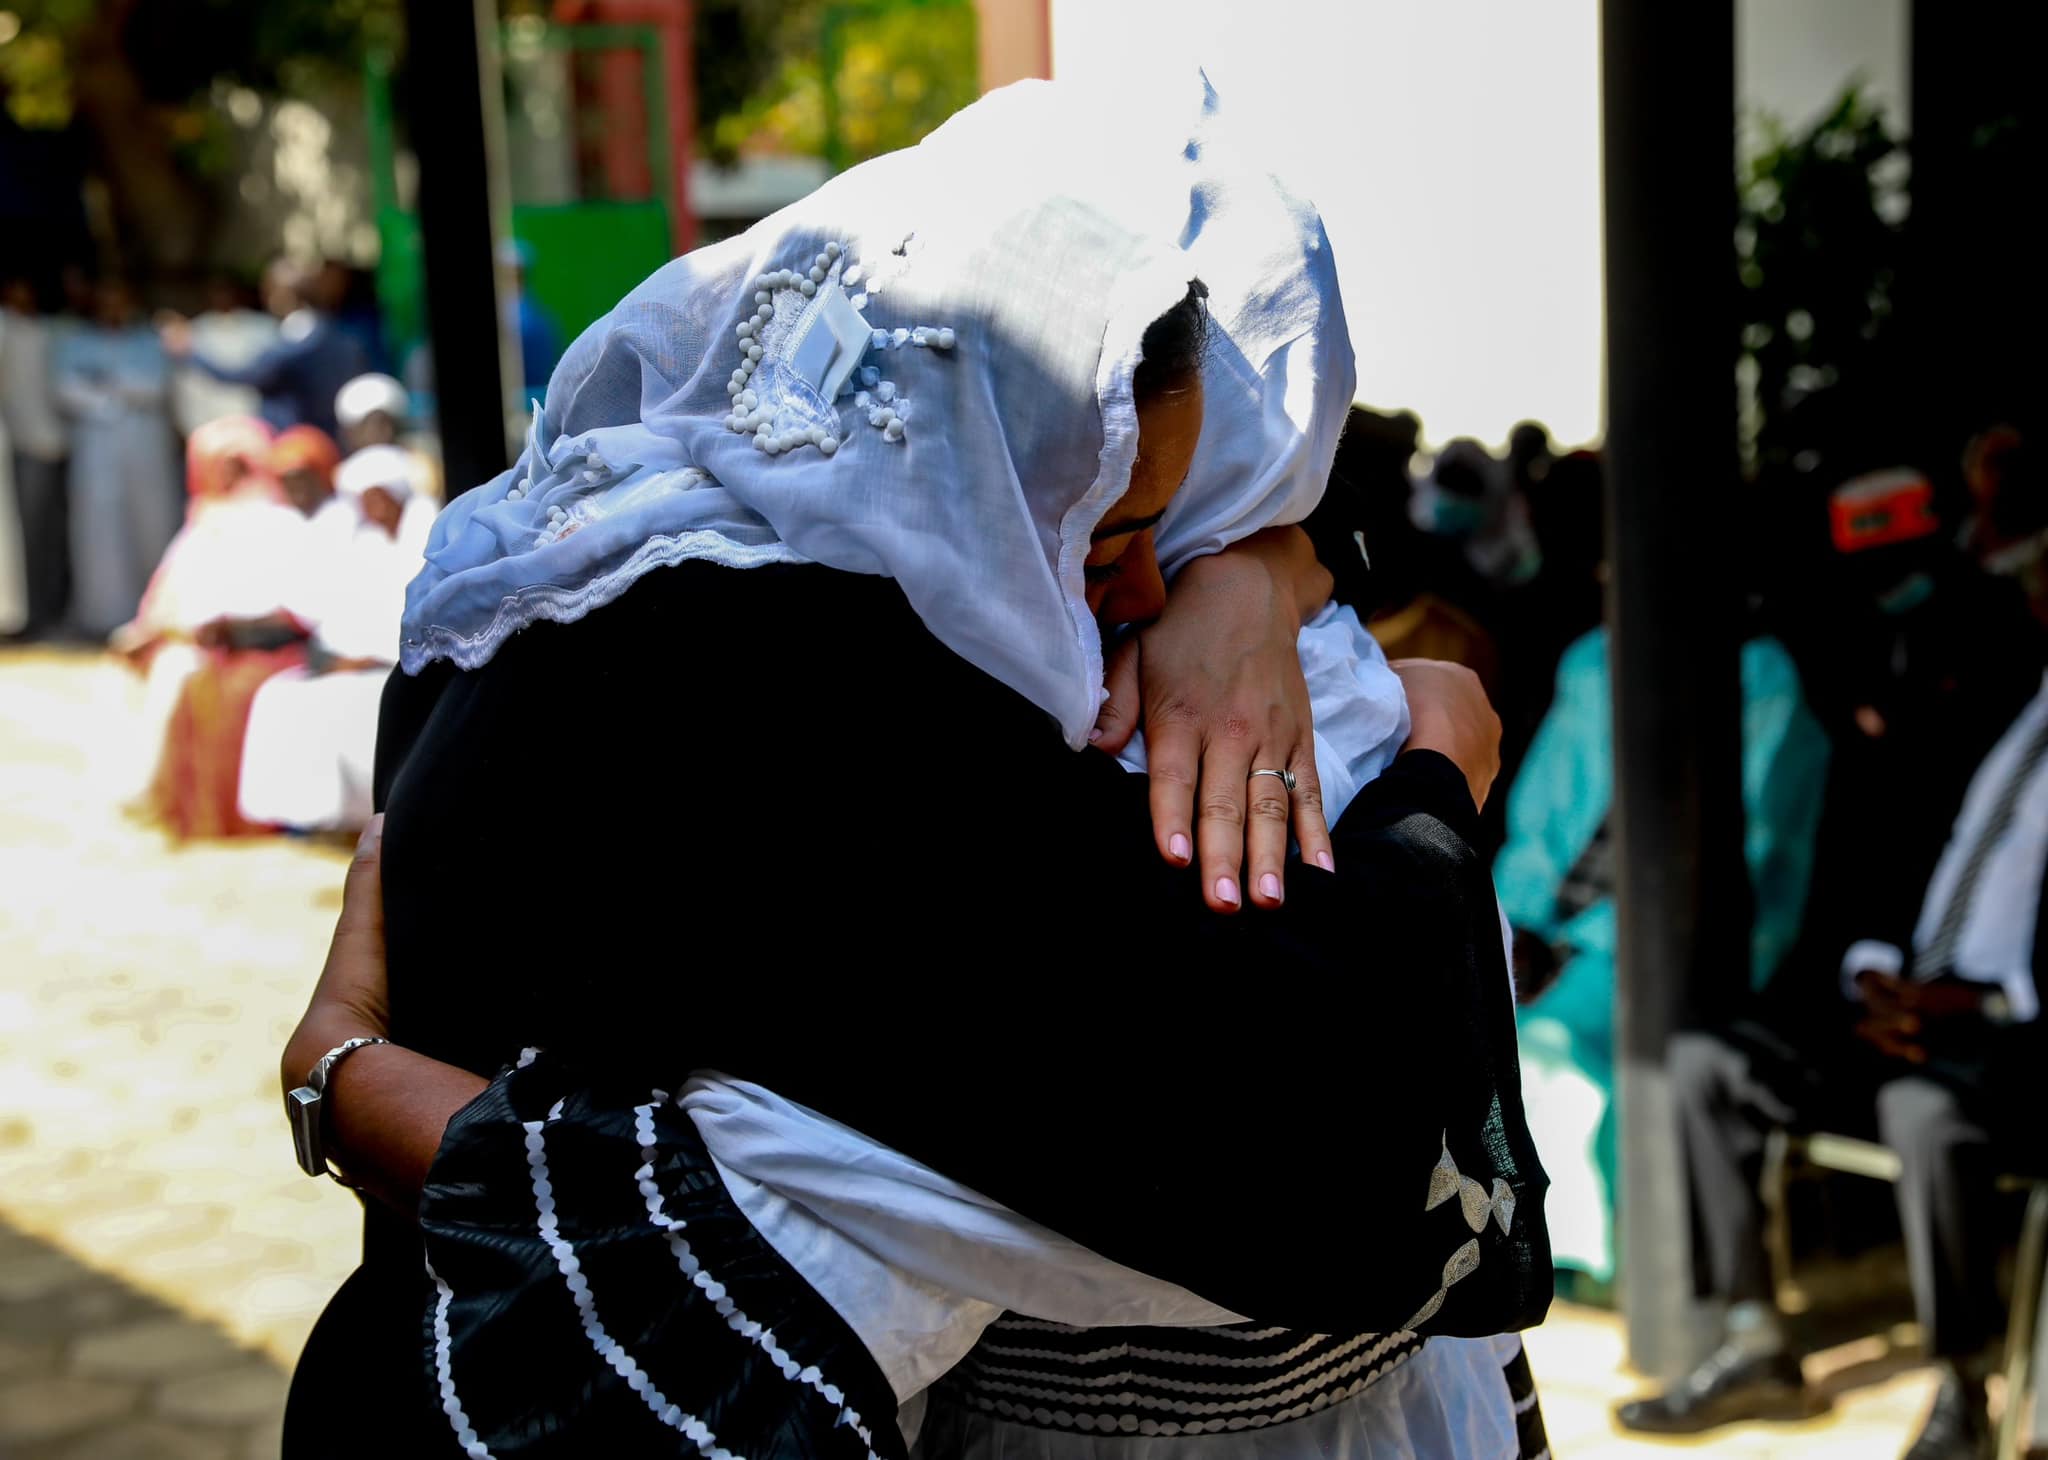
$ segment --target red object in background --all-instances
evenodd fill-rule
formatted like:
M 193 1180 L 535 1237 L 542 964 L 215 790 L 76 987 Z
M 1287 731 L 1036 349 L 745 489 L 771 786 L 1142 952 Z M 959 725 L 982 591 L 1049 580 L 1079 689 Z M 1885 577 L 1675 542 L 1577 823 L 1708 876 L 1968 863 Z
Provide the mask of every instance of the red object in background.
M 1834 545 L 1842 553 L 1854 553 L 1929 536 L 1939 530 L 1939 521 L 1932 510 L 1933 486 L 1923 474 L 1911 468 L 1892 468 L 1856 477 L 1835 490 L 1830 499 L 1830 520 Z
M 688 252 L 697 242 L 697 222 L 690 205 L 689 177 L 694 137 L 694 81 L 691 52 L 692 0 L 557 0 L 554 13 L 558 23 L 647 25 L 659 33 L 667 116 L 669 177 L 655 180 L 655 188 L 645 186 L 648 167 L 644 133 L 647 119 L 637 67 L 631 56 L 605 57 L 599 87 L 609 120 L 605 166 L 607 186 L 613 196 L 626 197 L 666 194 L 670 202 L 672 252 L 678 255 Z

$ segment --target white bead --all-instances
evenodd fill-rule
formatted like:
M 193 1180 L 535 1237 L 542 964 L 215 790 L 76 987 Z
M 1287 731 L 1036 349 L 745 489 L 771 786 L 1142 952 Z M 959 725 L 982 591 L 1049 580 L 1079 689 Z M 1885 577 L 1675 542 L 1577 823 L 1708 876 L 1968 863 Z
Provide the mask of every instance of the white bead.
M 771 305 L 763 305 L 756 312 L 756 320 L 760 325 L 772 320 L 774 311 Z
M 754 329 L 754 324 L 752 320 L 740 322 L 736 329 L 736 338 L 744 340 L 752 336 Z
M 885 404 L 893 401 L 897 394 L 895 383 L 883 380 L 876 389 L 876 397 Z
M 764 289 L 755 293 L 755 301 L 757 305 L 772 308 L 772 295 Z
M 507 492 L 507 500 L 514 501 L 518 501 L 523 499 L 524 494 L 522 490 L 516 487 Z
M 842 275 L 842 281 L 848 288 L 859 283 L 864 274 L 862 266 L 855 264 L 845 269 Z
M 809 278 L 804 278 L 799 285 L 801 292 L 807 297 L 814 296 L 818 287 L 816 282 Z
M 891 419 L 884 428 L 885 439 L 891 441 L 898 441 L 902 439 L 904 434 L 904 423 L 899 419 Z
M 819 445 L 826 439 L 826 433 L 822 427 L 813 426 L 805 433 L 808 444 Z
M 756 449 L 766 453 L 769 449 L 769 444 L 768 440 L 765 436 L 757 435 L 753 437 L 753 442 Z
M 853 308 L 858 311 L 866 308 L 868 303 L 868 293 L 862 292 L 854 295 L 850 301 Z
M 763 354 L 763 348 L 757 343 L 747 345 L 747 356 L 750 361 L 757 361 L 761 359 Z
M 864 385 L 873 386 L 877 384 L 880 379 L 880 372 L 878 367 L 870 365 L 862 367 L 860 373 L 861 380 Z
M 938 348 L 948 350 L 953 349 L 957 341 L 956 331 L 949 327 L 942 327 L 935 333 L 934 342 Z
M 824 257 L 828 260 L 837 259 L 842 251 L 842 245 L 836 241 L 828 241 L 824 247 Z
M 814 258 L 814 269 L 821 275 L 829 270 L 831 260 L 827 254 L 821 251 Z
M 892 347 L 899 348 L 905 344 L 910 336 L 907 328 L 899 327 L 891 333 L 891 341 Z
M 739 398 L 742 405 L 750 411 L 759 405 L 757 393 L 749 389 L 742 391 Z
M 772 423 L 762 419 L 757 427 L 756 434 L 765 437 L 773 435 L 773 428 Z
M 889 340 L 888 331 L 878 328 L 871 331 L 871 344 L 874 349 L 886 348 Z
M 879 407 L 870 410 L 868 416 L 869 424 L 874 427 L 879 428 L 883 426 L 883 410 Z
M 836 437 L 826 436 L 819 444 L 819 448 L 823 454 L 829 457 L 836 453 L 840 443 Z
M 808 281 L 814 285 L 824 282 L 826 271 L 822 266 L 814 266 L 808 273 Z
M 728 395 L 735 398 L 741 394 L 743 388 L 742 381 L 736 378 L 728 382 Z
M 912 340 L 915 345 L 922 347 L 928 343 L 929 331 L 926 327 L 921 326 L 913 329 L 912 334 Z

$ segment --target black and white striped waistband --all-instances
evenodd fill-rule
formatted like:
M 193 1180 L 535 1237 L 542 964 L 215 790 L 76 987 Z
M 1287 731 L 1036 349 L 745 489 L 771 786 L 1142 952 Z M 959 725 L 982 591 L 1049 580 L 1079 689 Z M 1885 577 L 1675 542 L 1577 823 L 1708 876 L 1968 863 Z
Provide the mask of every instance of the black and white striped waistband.
M 1301 1418 L 1357 1394 L 1420 1350 L 1424 1340 L 1416 1334 L 1322 1335 L 1272 1327 L 1080 1329 L 1007 1315 L 993 1324 L 967 1358 L 940 1385 L 945 1399 L 1019 1423 L 1102 1434 L 1201 1435 L 1260 1428 Z

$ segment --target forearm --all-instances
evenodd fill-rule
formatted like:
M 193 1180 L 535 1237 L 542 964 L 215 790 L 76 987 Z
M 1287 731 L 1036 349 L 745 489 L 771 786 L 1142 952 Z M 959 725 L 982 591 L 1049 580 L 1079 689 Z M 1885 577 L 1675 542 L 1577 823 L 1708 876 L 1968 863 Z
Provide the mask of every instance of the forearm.
M 336 1064 L 323 1099 L 326 1145 L 337 1166 L 371 1195 L 410 1218 L 416 1213 L 421 1190 L 450 1118 L 484 1089 L 488 1081 L 470 1072 L 393 1044 L 360 1048 Z M 303 1084 L 314 1063 L 329 1050 L 351 1038 L 376 1032 L 351 1010 L 315 1003 L 287 1045 L 280 1070 L 286 1091 Z
M 1283 590 L 1283 601 L 1291 608 L 1297 628 L 1318 613 L 1328 601 L 1334 588 L 1334 577 L 1317 557 L 1309 536 L 1298 525 L 1267 528 L 1227 548 L 1226 553 L 1244 556 L 1263 563 Z

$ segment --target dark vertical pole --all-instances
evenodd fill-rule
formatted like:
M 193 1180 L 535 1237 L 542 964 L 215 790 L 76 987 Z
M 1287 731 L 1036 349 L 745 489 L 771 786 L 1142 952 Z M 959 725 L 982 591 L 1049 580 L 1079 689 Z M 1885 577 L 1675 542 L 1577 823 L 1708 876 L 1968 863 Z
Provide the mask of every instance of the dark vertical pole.
M 1736 474 L 1733 310 L 1734 24 L 1730 0 L 1602 0 L 1602 82 L 1606 269 L 1610 672 L 1614 709 L 1619 916 L 1616 1007 L 1621 1189 L 1617 1194 L 1623 1301 L 1632 1360 L 1647 1373 L 1671 1373 L 1694 1357 L 1685 1204 L 1664 1061 L 1668 1037 L 1705 995 L 1746 982 L 1746 882 L 1742 873 L 1738 645 L 1739 576 L 1732 519 Z
M 511 391 L 498 295 L 494 240 L 501 207 L 502 129 L 493 125 L 502 104 L 495 46 L 496 6 L 493 0 L 407 0 L 407 101 L 412 145 L 419 162 L 418 208 L 423 244 L 426 313 L 447 488 L 451 497 L 501 472 L 508 465 L 506 410 Z

